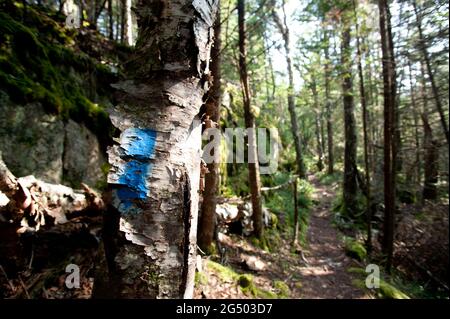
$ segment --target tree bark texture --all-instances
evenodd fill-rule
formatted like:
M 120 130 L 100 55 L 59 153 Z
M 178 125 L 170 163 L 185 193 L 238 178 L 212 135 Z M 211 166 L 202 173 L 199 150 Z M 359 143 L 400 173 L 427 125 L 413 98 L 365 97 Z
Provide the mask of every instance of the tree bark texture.
M 218 7 L 218 0 L 178 0 L 170 1 L 138 0 L 135 10 L 139 31 L 135 53 L 127 65 L 128 79 L 115 85 L 118 103 L 109 111 L 112 124 L 120 130 L 120 136 L 108 151 L 111 167 L 108 177 L 108 182 L 111 188 L 111 199 L 110 214 L 118 213 L 118 238 L 116 247 L 104 247 L 114 255 L 109 257 L 112 286 L 115 290 L 115 297 L 150 298 L 192 298 L 195 268 L 199 181 L 200 177 L 201 124 L 198 115 L 205 94 L 209 88 L 209 70 L 210 52 L 213 41 L 213 27 Z

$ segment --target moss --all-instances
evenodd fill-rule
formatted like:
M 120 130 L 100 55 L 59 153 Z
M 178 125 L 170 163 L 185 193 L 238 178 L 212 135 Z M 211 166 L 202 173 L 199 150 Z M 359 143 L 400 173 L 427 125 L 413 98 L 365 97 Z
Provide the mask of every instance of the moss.
M 262 289 L 256 286 L 253 281 L 253 277 L 251 275 L 245 274 L 244 275 L 240 275 L 238 278 L 238 285 L 240 286 L 241 290 L 244 294 L 253 296 L 257 298 L 268 299 L 275 299 L 277 298 L 277 294 L 273 293 L 273 292 Z
M 270 247 L 269 247 L 267 238 L 264 236 L 260 237 L 262 238 L 251 237 L 251 241 L 252 245 L 253 245 L 264 250 L 265 251 L 270 252 Z
M 218 255 L 218 250 L 215 242 L 212 242 L 210 246 L 206 249 L 205 253 L 208 255 L 213 256 Z
M 347 255 L 360 261 L 361 261 L 365 260 L 367 256 L 367 252 L 366 249 L 363 244 L 359 242 L 352 238 L 351 238 L 346 237 L 344 241 L 345 243 L 345 250 Z
M 104 107 L 94 103 L 88 98 L 89 94 L 83 86 L 86 82 L 77 78 L 83 74 L 94 77 L 96 82 L 114 78 L 112 74 L 105 66 L 98 63 L 82 52 L 77 53 L 71 48 L 66 46 L 73 42 L 73 35 L 47 15 L 31 6 L 27 7 L 27 14 L 23 17 L 23 7 L 10 2 L 7 13 L 0 11 L 0 89 L 6 90 L 12 101 L 21 104 L 32 102 L 40 102 L 48 113 L 58 114 L 64 119 L 70 118 L 78 122 L 82 122 L 96 134 L 100 136 L 109 134 L 111 125 Z M 106 95 L 106 91 L 96 90 Z M 101 84 L 100 88 L 108 86 Z M 75 69 L 76 73 L 70 71 Z
M 209 269 L 213 271 L 218 275 L 221 280 L 226 281 L 234 281 L 238 279 L 239 275 L 232 269 L 210 260 L 207 260 L 206 265 Z
M 288 286 L 285 282 L 276 280 L 275 282 L 274 280 L 274 288 L 275 288 L 277 292 L 277 296 L 280 298 L 288 298 L 290 294 L 290 290 Z
M 159 273 L 158 269 L 153 266 L 145 266 L 145 270 L 144 271 L 140 277 L 140 279 L 144 281 L 149 285 L 155 287 L 157 287 L 159 284 L 160 280 Z
M 353 279 L 352 282 L 353 286 L 354 286 L 361 289 L 367 289 L 366 285 L 364 280 L 358 279 Z
M 380 280 L 380 285 L 379 292 L 381 296 L 387 299 L 410 299 L 410 297 L 392 285 L 382 280 Z
M 365 276 L 367 275 L 366 271 L 362 268 L 355 267 L 351 267 L 347 269 L 347 272 L 356 274 Z
M 207 285 L 208 283 L 208 278 L 206 274 L 202 272 L 196 272 L 195 275 L 195 284 L 198 285 Z
M 385 281 L 380 278 L 380 288 L 370 289 L 370 290 L 376 293 L 379 298 L 394 299 L 411 299 L 408 295 L 403 292 L 393 284 Z M 366 278 L 367 274 L 363 268 L 352 267 L 347 269 L 348 272 L 358 274 L 362 278 Z M 357 287 L 361 289 L 367 289 L 365 279 L 356 278 L 352 280 L 352 284 Z
M 257 298 L 270 299 L 274 299 L 278 297 L 276 293 L 262 289 L 255 285 L 253 280 L 253 276 L 249 274 L 238 274 L 232 269 L 215 262 L 208 260 L 206 263 L 206 267 L 213 271 L 218 275 L 221 280 L 228 282 L 235 282 L 240 288 L 243 293 L 250 296 Z M 285 292 L 285 290 L 282 291 Z
M 240 275 L 238 278 L 238 283 L 240 287 L 245 289 L 251 287 L 253 284 L 252 277 L 250 275 L 244 274 L 245 275 Z
M 277 299 L 278 295 L 273 292 L 258 288 L 256 286 L 254 296 L 258 298 L 265 299 Z
M 270 213 L 271 219 L 271 228 L 276 229 L 278 225 L 278 218 L 276 214 L 274 213 Z

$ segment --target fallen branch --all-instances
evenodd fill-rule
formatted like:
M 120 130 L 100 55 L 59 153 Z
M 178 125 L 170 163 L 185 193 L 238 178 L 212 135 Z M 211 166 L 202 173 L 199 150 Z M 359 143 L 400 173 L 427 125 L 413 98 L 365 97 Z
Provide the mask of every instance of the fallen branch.
M 22 233 L 30 231 L 37 231 L 49 221 L 56 225 L 66 223 L 73 217 L 78 217 L 77 212 L 96 211 L 103 211 L 105 207 L 104 203 L 99 194 L 94 191 L 85 184 L 81 184 L 83 191 L 76 191 L 69 187 L 58 184 L 51 184 L 37 179 L 32 175 L 20 178 L 16 178 L 9 170 L 3 161 L 0 152 L 0 191 L 6 195 L 9 201 L 5 210 L 12 214 L 12 219 L 20 220 L 21 227 L 18 229 L 18 233 Z
M 261 191 L 272 191 L 280 189 L 289 185 L 295 182 L 298 176 L 296 175 L 294 175 L 291 179 L 284 183 L 273 187 L 263 187 L 262 186 Z

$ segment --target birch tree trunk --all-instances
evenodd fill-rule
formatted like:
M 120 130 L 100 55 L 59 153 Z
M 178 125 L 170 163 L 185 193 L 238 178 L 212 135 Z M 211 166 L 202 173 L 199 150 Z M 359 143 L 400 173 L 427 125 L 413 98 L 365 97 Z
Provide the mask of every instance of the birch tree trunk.
M 133 37 L 132 22 L 132 17 L 131 13 L 132 1 L 130 0 L 125 0 L 125 12 L 124 29 L 125 43 L 130 46 L 134 43 Z M 165 1 L 161 2 L 164 3 L 164 2 Z
M 127 64 L 128 80 L 116 84 L 118 104 L 109 111 L 112 124 L 121 132 L 117 143 L 108 150 L 111 167 L 108 177 L 108 182 L 111 188 L 111 202 L 109 214 L 117 213 L 119 218 L 106 232 L 117 232 L 119 239 L 108 241 L 113 247 L 106 247 L 112 289 L 116 289 L 114 297 L 139 298 L 191 298 L 193 293 L 195 266 L 199 182 L 200 176 L 201 123 L 198 119 L 198 114 L 208 87 L 210 52 L 213 36 L 213 26 L 218 6 L 218 0 L 178 0 L 170 1 L 139 0 L 135 8 L 139 30 L 135 54 Z

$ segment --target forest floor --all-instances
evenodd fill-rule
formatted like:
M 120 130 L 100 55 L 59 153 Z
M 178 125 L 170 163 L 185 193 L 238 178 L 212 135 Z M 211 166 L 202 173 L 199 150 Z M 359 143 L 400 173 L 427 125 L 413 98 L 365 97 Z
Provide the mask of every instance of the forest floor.
M 292 252 L 291 239 L 282 236 L 276 250 L 268 252 L 252 244 L 247 240 L 237 235 L 220 235 L 221 244 L 225 247 L 225 256 L 220 260 L 220 264 L 208 259 L 203 259 L 202 273 L 197 277 L 195 298 L 298 298 L 309 299 L 324 298 L 341 299 L 370 298 L 369 294 L 353 284 L 354 274 L 347 271 L 351 267 L 359 265 L 345 254 L 343 241 L 338 231 L 332 224 L 332 203 L 336 195 L 336 186 L 320 184 L 317 177 L 310 175 L 310 183 L 316 188 L 313 197 L 314 205 L 310 210 L 309 224 L 307 234 L 306 247 L 302 247 L 304 258 L 299 254 Z M 242 289 L 242 276 L 249 274 L 254 287 L 250 289 Z M 256 261 L 257 267 L 249 267 L 249 260 Z

